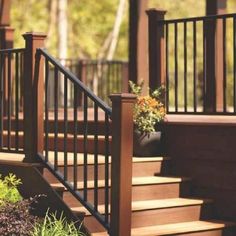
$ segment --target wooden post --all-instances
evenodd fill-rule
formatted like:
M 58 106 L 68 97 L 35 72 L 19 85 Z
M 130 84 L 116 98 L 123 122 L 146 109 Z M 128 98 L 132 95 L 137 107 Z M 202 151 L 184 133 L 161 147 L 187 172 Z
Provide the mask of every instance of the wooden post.
M 112 102 L 112 147 L 111 186 L 111 228 L 110 235 L 115 236 L 131 236 L 131 219 L 132 211 L 131 207 L 132 199 L 132 168 L 133 146 L 133 106 L 136 99 L 135 95 L 129 94 L 117 94 L 109 96 Z
M 128 93 L 129 89 L 128 83 L 129 79 L 128 70 L 129 70 L 128 66 L 128 62 L 127 64 L 126 62 L 122 64 L 122 76 L 121 74 L 122 78 L 121 76 L 122 82 L 122 93 Z
M 129 0 L 130 5 L 129 6 L 129 63 L 129 79 L 135 83 L 139 82 L 143 80 L 144 82 L 144 93 L 147 93 L 148 79 L 148 29 L 148 21 L 145 12 L 148 8 L 149 0 Z
M 164 10 L 151 9 L 147 11 L 148 19 L 148 32 L 149 38 L 148 37 L 149 46 L 149 87 L 154 90 L 155 89 L 161 85 L 165 83 L 165 43 L 164 28 L 164 24 L 158 23 L 159 20 L 164 20 L 164 15 L 165 17 L 166 11 Z
M 43 124 L 44 120 L 43 115 L 43 98 L 44 94 L 43 79 L 43 62 L 41 62 L 39 67 L 35 66 L 36 58 L 36 49 L 44 46 L 44 42 L 46 35 L 38 33 L 27 33 L 23 35 L 25 40 L 26 50 L 25 48 L 24 71 L 24 142 L 25 158 L 25 162 L 37 162 L 37 154 L 43 152 L 44 146 L 44 133 Z
M 4 49 L 13 48 L 14 34 L 14 29 L 8 26 L 0 26 L 0 49 Z
M 0 26 L 10 26 L 10 14 L 11 0 L 0 0 Z
M 218 20 L 214 20 L 206 22 L 204 27 L 205 49 L 206 47 L 205 57 L 206 55 L 205 64 L 206 69 L 205 74 L 206 83 L 205 102 L 204 106 L 206 111 L 210 112 L 219 111 L 223 111 L 223 73 L 224 69 L 223 60 L 223 23 L 222 18 Z M 210 15 L 225 14 L 226 12 L 226 4 L 227 0 L 206 0 L 206 15 Z

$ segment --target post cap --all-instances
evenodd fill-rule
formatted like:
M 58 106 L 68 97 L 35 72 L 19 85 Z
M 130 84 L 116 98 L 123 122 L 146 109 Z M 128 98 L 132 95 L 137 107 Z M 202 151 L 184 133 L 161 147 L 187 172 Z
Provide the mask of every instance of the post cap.
M 44 39 L 48 36 L 44 33 L 40 32 L 27 32 L 21 36 L 25 37 L 23 38 L 26 39 Z
M 110 98 L 112 102 L 122 101 L 123 102 L 127 102 L 134 103 L 136 101 L 137 97 L 136 95 L 129 93 L 115 93 L 117 94 L 112 94 L 108 97 Z
M 149 16 L 154 16 L 154 15 L 159 17 L 157 18 L 164 17 L 164 15 L 165 15 L 167 11 L 163 9 L 149 8 L 151 9 L 146 10 L 146 14 Z

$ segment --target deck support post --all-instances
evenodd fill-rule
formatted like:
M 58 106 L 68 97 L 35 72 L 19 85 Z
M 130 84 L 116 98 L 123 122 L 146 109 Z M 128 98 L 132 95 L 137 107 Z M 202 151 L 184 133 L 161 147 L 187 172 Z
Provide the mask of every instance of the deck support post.
M 43 96 L 44 92 L 43 85 L 43 63 L 40 63 L 41 66 L 36 66 L 36 52 L 37 48 L 43 47 L 46 35 L 39 33 L 27 33 L 23 35 L 25 42 L 25 48 L 24 71 L 24 103 L 23 101 L 24 109 L 24 138 L 25 162 L 37 162 L 37 154 L 43 152 L 44 144 L 44 131 L 43 126 L 44 118 L 43 105 L 44 101 Z
M 147 94 L 148 78 L 148 29 L 147 31 L 148 25 L 148 21 L 145 12 L 148 8 L 149 0 L 129 0 L 129 57 L 129 79 L 134 82 L 137 83 L 143 80 L 144 84 L 143 92 Z
M 10 12 L 11 4 L 11 0 L 1 0 L 0 3 L 0 26 L 10 26 Z
M 205 55 L 206 58 L 205 63 L 205 80 L 206 86 L 205 97 L 205 101 L 204 108 L 206 112 L 213 112 L 217 111 L 222 112 L 224 107 L 223 102 L 223 86 L 224 88 L 223 81 L 224 73 L 223 50 L 223 23 L 222 19 L 217 19 L 219 20 L 214 20 L 206 22 L 204 26 Z M 206 0 L 206 15 L 211 15 L 226 14 L 226 6 L 227 0 Z
M 151 9 L 147 11 L 148 19 L 148 28 L 149 56 L 149 87 L 153 90 L 165 83 L 165 41 L 164 24 L 158 23 L 158 21 L 163 20 L 165 16 L 166 12 L 165 10 Z
M 131 207 L 132 201 L 132 168 L 133 146 L 133 107 L 137 97 L 132 94 L 127 94 L 115 94 L 110 96 L 112 103 L 112 153 L 111 176 L 111 225 L 110 236 L 131 236 L 131 216 L 132 211 Z

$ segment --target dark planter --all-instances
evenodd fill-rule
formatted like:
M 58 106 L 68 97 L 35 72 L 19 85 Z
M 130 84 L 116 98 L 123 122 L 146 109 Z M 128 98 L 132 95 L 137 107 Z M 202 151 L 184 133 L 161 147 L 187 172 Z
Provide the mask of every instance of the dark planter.
M 149 133 L 149 134 L 142 133 L 135 129 L 134 131 L 133 142 L 133 152 L 134 156 L 147 157 L 151 157 L 155 156 L 162 155 L 163 151 L 162 138 L 162 132 L 158 131 Z

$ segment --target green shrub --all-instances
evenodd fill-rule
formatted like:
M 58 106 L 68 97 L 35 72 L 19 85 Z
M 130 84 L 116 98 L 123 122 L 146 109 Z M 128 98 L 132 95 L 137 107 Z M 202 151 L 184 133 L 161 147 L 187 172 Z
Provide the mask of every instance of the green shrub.
M 85 236 L 84 232 L 83 234 L 79 229 L 77 229 L 74 223 L 68 223 L 62 213 L 59 219 L 56 218 L 56 214 L 49 214 L 48 211 L 44 219 L 43 223 L 37 223 L 34 228 L 32 235 L 33 236 Z
M 3 179 L 2 179 L 0 174 L 0 206 L 2 206 L 7 202 L 11 203 L 15 203 L 21 200 L 22 200 L 22 198 L 18 190 L 17 189 L 17 185 L 18 187 L 22 183 L 20 179 L 16 179 L 18 178 L 13 174 L 11 173 Z

